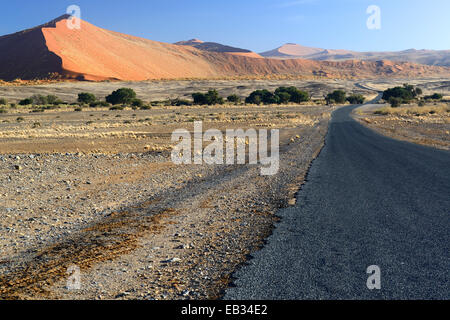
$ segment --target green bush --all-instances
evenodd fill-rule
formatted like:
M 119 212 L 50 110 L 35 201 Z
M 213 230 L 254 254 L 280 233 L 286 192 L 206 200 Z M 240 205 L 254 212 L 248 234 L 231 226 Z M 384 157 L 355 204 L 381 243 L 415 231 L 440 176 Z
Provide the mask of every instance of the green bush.
M 280 87 L 276 89 L 274 93 L 271 92 L 265 89 L 261 90 L 257 90 L 253 92 L 246 98 L 245 102 L 251 104 L 256 104 L 258 105 L 262 103 L 265 104 L 285 104 L 291 102 L 296 103 L 300 103 L 305 102 L 310 100 L 310 96 L 308 92 L 302 91 L 292 86 L 290 87 Z
M 115 91 L 110 95 L 106 97 L 106 101 L 114 105 L 121 104 L 129 104 L 136 98 L 136 94 L 133 89 L 127 88 L 122 88 Z
M 206 94 L 197 92 L 198 93 L 193 93 L 192 95 L 194 102 L 195 105 L 209 105 L 220 104 L 224 104 L 224 100 L 219 94 L 216 90 L 209 90 Z
M 342 104 L 346 102 L 346 92 L 342 90 L 336 90 L 326 96 L 325 101 L 326 99 L 327 104 L 337 103 L 338 104 Z
M 279 88 L 275 90 L 275 95 L 278 96 L 281 103 L 289 102 L 298 103 L 306 102 L 310 100 L 310 97 L 308 92 L 302 91 L 295 87 L 291 86 L 292 87 L 279 87 Z M 282 101 L 287 99 L 287 97 L 286 92 L 289 96 L 289 100 L 284 102 Z
M 261 103 L 266 104 L 278 104 L 280 100 L 280 98 L 269 91 L 265 89 L 261 90 L 257 90 L 253 92 L 246 98 L 245 103 L 252 104 L 260 105 Z
M 135 98 L 135 100 L 134 98 L 131 102 L 131 105 L 138 108 L 142 107 L 144 104 L 144 102 L 140 99 Z
M 33 104 L 33 100 L 31 98 L 27 98 L 19 101 L 19 105 L 26 106 L 24 105 L 29 105 Z
M 35 94 L 37 95 L 33 95 L 31 98 L 33 102 L 31 103 L 34 105 L 43 105 L 48 104 L 48 98 L 49 97 L 45 96 L 39 94 Z
M 90 93 L 83 92 L 78 94 L 78 100 L 76 100 L 80 103 L 86 104 L 90 104 L 96 102 L 96 100 L 97 100 L 95 95 Z
M 84 110 L 80 107 L 74 109 L 75 112 L 80 112 Z
M 6 105 L 7 104 L 7 100 L 4 98 L 0 98 L 0 105 Z
M 363 95 L 359 94 L 353 94 L 355 95 L 350 95 L 346 100 L 351 104 L 363 104 L 365 100 L 365 97 Z
M 279 103 L 284 104 L 289 103 L 291 100 L 291 95 L 287 92 L 281 92 L 276 95 L 279 97 Z
M 19 100 L 19 105 L 32 105 L 30 104 L 37 105 L 58 105 L 63 104 L 63 101 L 58 98 L 58 97 L 54 95 L 49 95 L 45 96 L 43 95 L 37 94 L 35 95 L 34 95 L 29 98 L 24 99 L 20 101 Z
M 238 104 L 241 102 L 241 97 L 236 94 L 232 94 L 227 97 L 227 101 L 231 103 Z
M 64 102 L 57 97 L 58 96 L 52 95 L 48 95 L 46 98 L 47 104 L 56 105 L 64 104 L 62 103 Z
M 425 100 L 441 100 L 443 99 L 443 95 L 438 93 L 434 93 L 433 95 L 429 95 L 424 97 Z
M 403 87 L 398 87 L 390 88 L 384 91 L 382 99 L 389 102 L 391 97 L 395 98 L 399 98 L 402 99 L 402 103 L 408 103 L 419 95 L 422 94 L 422 90 L 419 88 L 414 88 L 414 86 L 406 84 L 404 84 Z
M 401 106 L 400 105 L 405 101 L 401 98 L 397 97 L 390 97 L 389 100 L 389 102 L 392 108 L 396 108 Z

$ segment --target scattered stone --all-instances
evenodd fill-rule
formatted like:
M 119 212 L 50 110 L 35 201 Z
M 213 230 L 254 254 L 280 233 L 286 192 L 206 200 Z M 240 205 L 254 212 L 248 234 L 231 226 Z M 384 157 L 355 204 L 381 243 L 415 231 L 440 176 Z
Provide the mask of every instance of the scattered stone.
M 117 295 L 116 296 L 115 298 L 117 299 L 118 298 L 122 298 L 130 295 L 130 293 L 128 292 L 123 292 Z
M 179 258 L 173 257 L 175 258 L 173 258 L 166 260 L 162 261 L 162 263 L 168 263 L 181 262 L 181 259 Z
M 190 295 L 190 291 L 189 290 L 185 290 L 181 292 L 181 295 L 185 297 L 189 296 Z

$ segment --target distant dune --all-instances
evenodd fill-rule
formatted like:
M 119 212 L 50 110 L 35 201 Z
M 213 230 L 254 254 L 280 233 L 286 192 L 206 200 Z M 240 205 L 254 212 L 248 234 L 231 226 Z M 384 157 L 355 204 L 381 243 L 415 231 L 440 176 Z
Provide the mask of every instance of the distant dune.
M 19 79 L 54 78 L 97 81 L 104 80 L 123 80 L 138 81 L 152 79 L 208 78 L 255 77 L 298 77 L 357 78 L 450 76 L 450 68 L 419 65 L 408 63 L 395 63 L 388 61 L 359 61 L 355 60 L 331 62 L 327 61 L 314 61 L 302 59 L 265 59 L 250 51 L 242 49 L 227 51 L 229 47 L 218 44 L 201 42 L 197 39 L 197 44 L 208 44 L 209 50 L 195 48 L 191 45 L 169 44 L 149 40 L 102 29 L 82 20 L 80 30 L 71 30 L 65 25 L 69 16 L 65 15 L 48 23 L 32 29 L 0 37 L 0 79 L 7 80 Z
M 193 39 L 186 41 L 181 41 L 174 44 L 178 45 L 189 46 L 196 48 L 200 50 L 212 52 L 226 53 L 236 55 L 257 58 L 263 58 L 258 54 L 246 49 L 237 48 L 213 42 L 204 42 L 198 39 Z
M 260 55 L 267 58 L 288 59 L 296 59 L 300 58 L 305 59 L 321 61 L 364 60 L 370 61 L 385 60 L 390 60 L 400 62 L 409 62 L 428 65 L 445 66 L 450 66 L 450 50 L 434 51 L 436 50 L 418 50 L 412 49 L 395 52 L 359 52 L 347 50 L 336 50 L 315 48 L 302 46 L 298 44 L 288 43 L 276 49 L 261 53 Z

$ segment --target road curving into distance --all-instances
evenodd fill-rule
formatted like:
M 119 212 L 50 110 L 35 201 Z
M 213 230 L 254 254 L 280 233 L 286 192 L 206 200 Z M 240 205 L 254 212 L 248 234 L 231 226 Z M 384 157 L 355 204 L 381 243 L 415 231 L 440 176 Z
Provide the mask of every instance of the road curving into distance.
M 274 299 L 278 300 L 295 299 L 449 299 L 450 241 L 450 152 L 399 141 L 378 134 L 354 121 L 350 114 L 357 106 L 348 106 L 334 112 L 325 146 L 318 158 L 313 162 L 306 183 L 298 194 L 297 206 L 279 211 L 281 221 L 263 249 L 255 253 L 250 261 L 234 274 L 235 280 L 233 286 L 226 291 L 224 299 Z M 380 280 L 381 289 L 369 290 L 367 286 L 367 267 L 377 265 L 381 272 Z

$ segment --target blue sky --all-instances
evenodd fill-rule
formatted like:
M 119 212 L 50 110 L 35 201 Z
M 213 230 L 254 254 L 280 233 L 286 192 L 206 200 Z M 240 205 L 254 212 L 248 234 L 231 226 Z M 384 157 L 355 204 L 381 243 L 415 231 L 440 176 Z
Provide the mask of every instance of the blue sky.
M 80 6 L 83 19 L 103 28 L 163 42 L 173 42 L 195 38 L 227 44 L 260 52 L 273 49 L 287 42 L 292 42 L 314 47 L 368 51 L 402 50 L 411 48 L 422 49 L 450 49 L 450 0 L 268 0 L 94 0 L 15 0 L 13 1 L 2 1 L 0 29 L 0 34 L 4 35 L 41 24 L 65 13 L 67 6 L 74 4 Z M 378 5 L 381 10 L 381 30 L 369 30 L 365 24 L 369 16 L 366 11 L 369 5 Z

